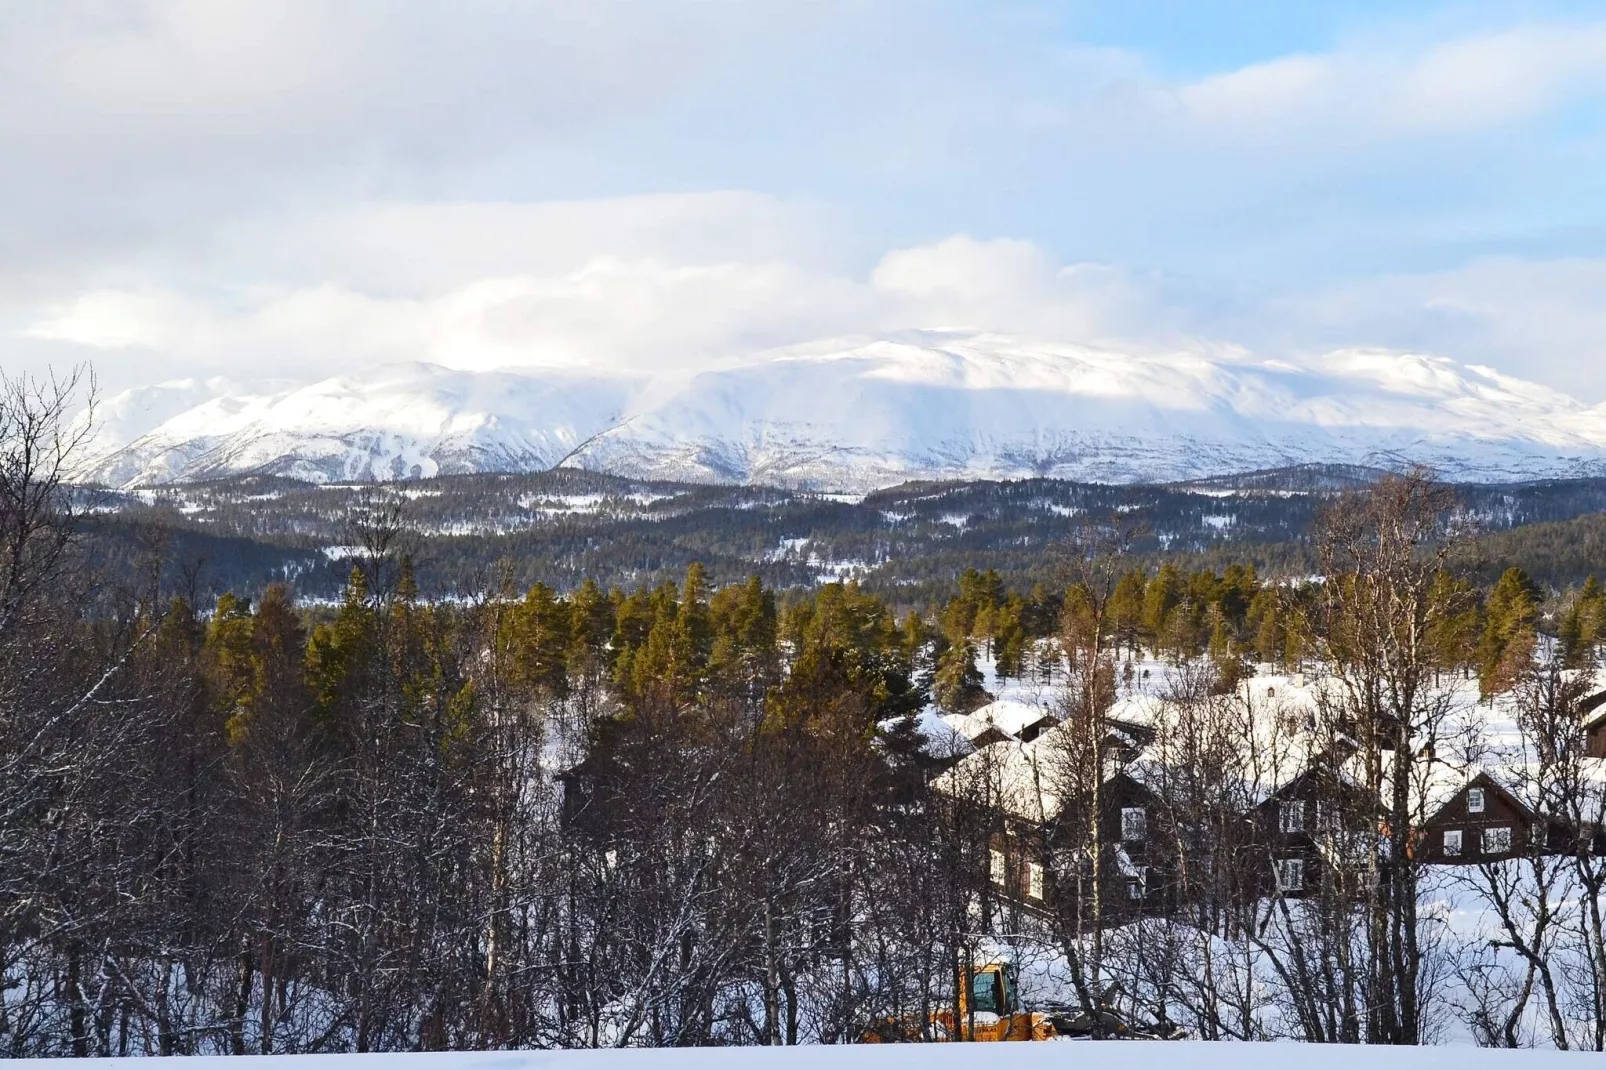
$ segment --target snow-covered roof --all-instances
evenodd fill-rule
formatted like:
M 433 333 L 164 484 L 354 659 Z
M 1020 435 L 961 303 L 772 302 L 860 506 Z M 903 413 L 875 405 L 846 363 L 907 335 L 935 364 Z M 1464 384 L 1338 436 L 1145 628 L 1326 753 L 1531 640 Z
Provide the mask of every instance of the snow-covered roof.
M 1138 754 L 1121 769 L 1137 783 L 1163 796 L 1209 789 L 1221 804 L 1247 810 L 1272 798 L 1314 768 L 1321 767 L 1357 789 L 1368 781 L 1362 755 L 1325 714 L 1346 706 L 1342 680 L 1328 673 L 1288 674 L 1262 670 L 1243 682 L 1235 696 L 1199 699 L 1193 706 L 1172 700 L 1152 679 L 1126 685 L 1108 715 L 1114 732 L 1122 733 L 1122 724 L 1147 730 L 1124 733 Z M 938 783 L 939 789 L 976 800 L 985 799 L 1022 818 L 1040 822 L 1056 815 L 1062 803 L 1064 726 L 1050 727 L 1028 744 L 1011 737 L 978 750 L 968 744 L 990 730 L 1012 737 L 1048 713 L 1062 689 L 1032 693 L 1016 684 L 997 701 L 963 716 L 926 715 L 927 735 L 948 740 L 944 754 L 967 753 Z M 1481 703 L 1474 678 L 1446 677 L 1434 688 L 1429 701 L 1445 703 L 1445 717 L 1431 753 L 1410 754 L 1409 804 L 1416 821 L 1432 817 L 1479 772 L 1486 772 L 1514 796 L 1538 810 L 1530 759 L 1518 730 L 1518 696 L 1506 695 Z M 1226 768 L 1193 769 L 1188 732 L 1198 733 L 1200 725 L 1224 735 Z M 1586 781 L 1606 796 L 1606 759 L 1591 759 Z M 1384 752 L 1381 792 L 1388 799 L 1393 752 Z M 1475 753 L 1463 751 L 1461 736 L 1482 740 Z M 1585 800 L 1586 813 L 1596 804 L 1593 794 Z
M 962 759 L 936 779 L 936 788 L 954 797 L 997 806 L 1009 814 L 1033 822 L 1045 822 L 1057 816 L 1063 805 L 1060 789 L 1065 780 L 1063 758 L 1067 726 L 1059 725 L 1045 731 L 1030 742 L 1024 743 L 1013 739 L 980 749 Z
M 971 737 L 956 729 L 946 717 L 928 709 L 915 716 L 919 732 L 926 738 L 925 752 L 933 757 L 948 758 L 971 753 L 976 749 Z
M 1549 816 L 1563 816 L 1574 808 L 1587 821 L 1606 817 L 1606 758 L 1583 758 L 1576 769 L 1566 774 L 1537 762 L 1516 762 L 1483 769 L 1494 782 L 1534 813 Z M 1575 797 L 1564 800 L 1560 797 L 1563 792 Z
M 1043 706 L 1015 699 L 999 699 L 967 714 L 945 714 L 940 717 L 955 733 L 973 741 L 994 727 L 1010 736 L 1018 736 L 1022 730 L 1050 715 L 1050 710 Z

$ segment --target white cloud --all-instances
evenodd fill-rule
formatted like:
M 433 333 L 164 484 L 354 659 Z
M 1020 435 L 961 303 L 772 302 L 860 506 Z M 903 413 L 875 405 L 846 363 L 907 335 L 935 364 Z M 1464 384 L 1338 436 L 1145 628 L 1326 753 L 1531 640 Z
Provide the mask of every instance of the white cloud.
M 884 290 L 920 298 L 939 298 L 960 302 L 993 299 L 1015 293 L 1037 294 L 1054 272 L 1052 260 L 1042 249 L 1029 241 L 1005 239 L 983 242 L 961 234 L 927 246 L 889 252 L 871 274 L 872 284 Z
M 1606 92 L 1606 23 L 1578 26 L 1527 26 L 1440 44 L 1398 72 L 1398 83 L 1381 85 L 1380 97 L 1404 128 L 1467 129 L 1534 116 L 1578 96 Z
M 1342 88 L 1342 66 L 1331 57 L 1291 56 L 1230 71 L 1176 87 L 1173 92 L 1186 117 L 1202 123 L 1234 127 L 1246 127 L 1298 118 L 1327 107 Z
M 195 313 L 165 294 L 144 294 L 110 290 L 85 293 L 72 301 L 48 310 L 44 317 L 22 331 L 24 337 L 97 349 L 119 349 L 133 347 L 152 349 L 172 344 L 172 322 Z
M 1258 324 L 1244 318 L 1219 325 L 1268 347 L 1313 349 L 1363 339 L 1372 344 L 1430 350 L 1450 355 L 1463 364 L 1488 364 L 1507 374 L 1548 384 L 1591 402 L 1606 401 L 1606 309 L 1599 296 L 1606 292 L 1606 259 L 1566 258 L 1544 261 L 1491 256 L 1451 270 L 1395 275 L 1339 285 L 1265 305 L 1257 312 Z
M 653 223 L 627 256 L 590 244 L 614 240 L 599 205 L 506 207 L 511 222 L 541 220 L 540 233 L 567 235 L 563 250 L 531 255 L 538 267 L 510 273 L 514 251 L 464 236 L 495 233 L 494 213 L 482 205 L 480 226 L 445 228 L 462 246 L 432 262 L 428 238 L 443 221 L 427 209 L 392 203 L 355 217 L 423 221 L 400 229 L 421 243 L 411 248 L 394 235 L 376 250 L 366 225 L 289 228 L 311 242 L 311 249 L 276 246 L 278 282 L 247 287 L 101 289 L 35 311 L 20 333 L 57 355 L 92 355 L 111 385 L 126 385 L 174 374 L 268 374 L 308 379 L 399 360 L 426 360 L 464 368 L 565 365 L 641 370 L 696 369 L 818 339 L 933 327 L 996 330 L 1054 340 L 1111 342 L 1138 347 L 1202 338 L 1243 345 L 1265 357 L 1302 356 L 1357 346 L 1382 346 L 1447 356 L 1547 384 L 1592 402 L 1606 397 L 1606 314 L 1597 297 L 1606 290 L 1606 260 L 1489 258 L 1452 270 L 1353 282 L 1274 300 L 1228 301 L 1207 290 L 1102 264 L 1061 264 L 1034 242 L 957 237 L 887 252 L 867 273 L 783 253 L 784 238 L 814 213 L 766 199 L 729 196 L 714 205 L 677 199 L 623 206 L 621 215 Z M 352 280 L 361 279 L 376 256 L 429 267 L 377 273 L 382 286 L 292 279 L 291 269 L 327 259 Z M 776 220 L 776 233 L 760 241 L 729 223 L 731 217 Z
M 0 3 L 0 201 L 0 291 L 33 286 L 44 270 L 71 274 L 98 257 L 203 243 L 219 224 L 350 205 L 379 193 L 468 187 L 499 161 L 542 152 L 584 161 L 596 141 L 622 124 L 645 122 L 746 51 L 809 38 L 851 0 L 681 0 L 645 4 L 630 0 L 530 0 L 524 3 L 393 3 L 388 0 L 126 0 L 56 0 L 48 4 Z
M 1118 270 L 1097 265 L 1062 266 L 1033 242 L 956 236 L 928 245 L 892 250 L 864 274 L 825 254 L 836 227 L 815 208 L 746 194 L 631 199 L 611 204 L 431 206 L 390 203 L 284 228 L 271 235 L 236 235 L 227 260 L 259 263 L 258 282 L 232 287 L 176 275 L 164 286 L 98 289 L 34 310 L 19 333 L 29 339 L 90 350 L 115 382 L 153 365 L 190 374 L 236 373 L 242 368 L 270 368 L 275 375 L 310 376 L 398 360 L 427 360 L 470 369 L 551 363 L 645 369 L 696 368 L 822 337 L 941 325 L 1082 338 L 1116 335 L 1162 318 L 1146 290 Z
M 224 229 L 214 241 L 206 262 L 227 275 L 290 285 L 314 278 L 371 292 L 421 295 L 481 278 L 515 275 L 554 275 L 575 271 L 599 256 L 684 263 L 789 261 L 813 265 L 840 260 L 850 241 L 838 214 L 814 202 L 782 199 L 745 191 L 661 194 L 553 202 L 460 201 L 443 203 L 393 200 L 361 203 L 300 218 L 247 221 Z
M 1461 133 L 1528 118 L 1575 100 L 1606 93 L 1606 22 L 1580 25 L 1529 25 L 1434 43 L 1414 50 L 1352 49 L 1323 54 L 1286 56 L 1158 90 L 1174 101 L 1183 120 L 1228 136 L 1251 138 L 1300 131 L 1333 146 L 1438 133 Z

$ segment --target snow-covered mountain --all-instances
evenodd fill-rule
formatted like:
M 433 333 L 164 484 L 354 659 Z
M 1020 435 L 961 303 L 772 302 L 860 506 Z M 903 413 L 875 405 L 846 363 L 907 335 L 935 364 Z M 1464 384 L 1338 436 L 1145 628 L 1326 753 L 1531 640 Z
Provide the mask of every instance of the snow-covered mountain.
M 379 478 L 392 479 L 480 471 L 529 471 L 553 466 L 590 437 L 617 425 L 638 384 L 613 378 L 464 372 L 427 364 L 403 364 L 275 393 L 217 392 L 114 448 L 103 450 L 85 466 L 84 477 L 115 486 L 149 485 L 248 472 L 267 472 L 318 482 Z M 173 384 L 136 389 L 108 400 L 105 410 L 139 410 L 146 396 L 166 397 Z
M 166 384 L 110 399 L 108 410 L 162 414 L 162 406 L 199 391 L 207 397 L 147 427 L 125 419 L 126 442 L 107 443 L 85 467 L 84 476 L 120 487 L 262 471 L 321 481 L 410 477 L 471 471 L 527 471 L 561 464 L 642 477 L 864 490 L 912 479 L 1053 476 L 1110 482 L 1172 481 L 1301 463 L 1431 464 L 1450 478 L 1488 481 L 1606 472 L 1606 408 L 1592 408 L 1548 388 L 1434 356 L 1345 350 L 1300 363 L 1261 359 L 1231 348 L 1134 353 L 960 332 L 915 332 L 856 344 L 826 343 L 767 354 L 726 369 L 693 375 L 632 378 L 552 369 L 469 373 L 425 364 L 397 365 L 275 393 L 244 394 L 213 384 Z

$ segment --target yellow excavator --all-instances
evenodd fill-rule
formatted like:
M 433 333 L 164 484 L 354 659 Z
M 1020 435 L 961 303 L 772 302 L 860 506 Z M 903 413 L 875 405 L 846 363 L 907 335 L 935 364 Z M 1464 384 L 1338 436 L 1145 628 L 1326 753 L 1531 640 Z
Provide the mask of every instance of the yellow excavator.
M 1009 963 L 993 962 L 963 972 L 957 1008 L 940 1008 L 931 1014 L 930 1032 L 937 1040 L 985 1042 L 1050 1040 L 1059 1034 L 1049 1015 L 1022 1010 L 1019 1006 L 1015 966 Z M 926 1033 L 915 1019 L 906 1018 L 878 1021 L 866 1031 L 863 1040 L 872 1043 L 919 1041 Z
M 1173 1023 L 1159 1022 L 1134 1028 L 1112 1008 L 1117 989 L 1113 985 L 1098 996 L 1098 1008 L 1090 1013 L 1067 1005 L 1049 1003 L 1040 1011 L 1023 1009 L 1019 1002 L 1016 967 L 1012 963 L 996 961 L 962 971 L 958 1007 L 934 1010 L 927 1024 L 912 1016 L 874 1022 L 861 1038 L 868 1043 L 912 1042 L 927 1039 L 968 1042 L 1041 1041 L 1063 1038 L 1128 1039 L 1179 1039 L 1187 1034 Z

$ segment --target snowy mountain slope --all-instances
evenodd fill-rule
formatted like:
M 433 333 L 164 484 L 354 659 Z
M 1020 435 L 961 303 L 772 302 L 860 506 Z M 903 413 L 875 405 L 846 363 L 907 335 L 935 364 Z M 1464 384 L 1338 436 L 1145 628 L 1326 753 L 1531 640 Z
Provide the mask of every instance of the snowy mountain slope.
M 1606 472 L 1606 414 L 1550 389 L 1442 358 L 1359 351 L 1332 353 L 1303 365 L 1254 358 L 1240 351 L 1126 352 L 955 332 L 918 332 L 852 345 L 826 343 L 769 354 L 734 367 L 687 377 L 641 380 L 548 371 L 469 373 L 420 364 L 395 366 L 268 396 L 217 396 L 175 416 L 88 465 L 88 475 L 119 486 L 260 470 L 315 480 L 403 477 L 476 470 L 532 470 L 560 463 L 640 477 L 866 490 L 911 479 L 1052 476 L 1110 482 L 1173 481 L 1312 462 L 1381 465 L 1429 463 L 1453 479 L 1501 480 Z
M 219 395 L 176 415 L 119 448 L 101 453 L 85 466 L 89 478 L 120 486 L 191 480 L 244 472 L 263 472 L 319 482 L 375 478 L 406 478 L 477 471 L 533 471 L 557 464 L 589 437 L 618 423 L 634 385 L 618 378 L 461 372 L 426 364 L 391 365 L 360 376 L 335 378 L 274 395 Z

